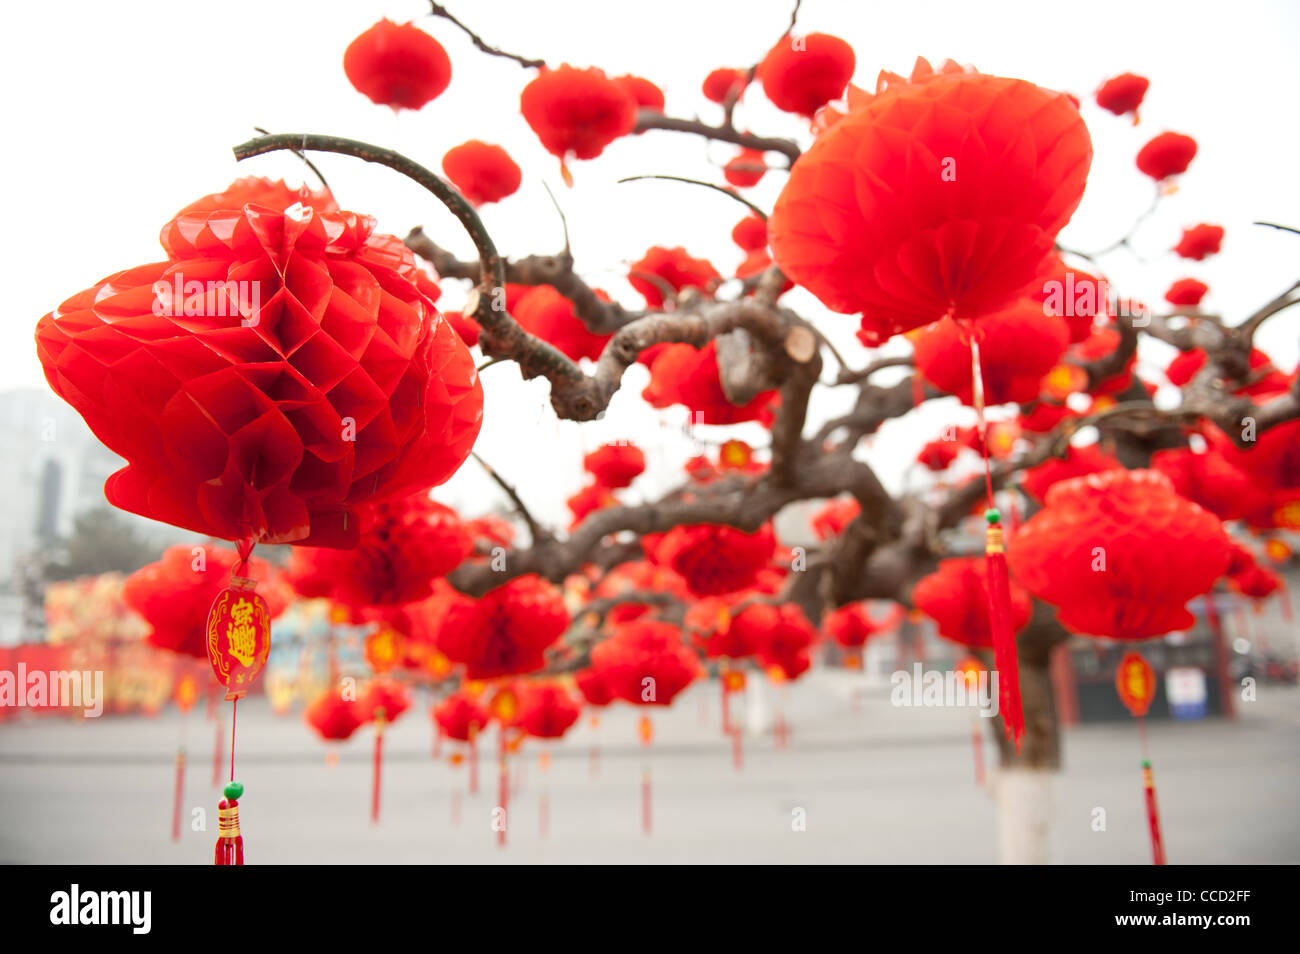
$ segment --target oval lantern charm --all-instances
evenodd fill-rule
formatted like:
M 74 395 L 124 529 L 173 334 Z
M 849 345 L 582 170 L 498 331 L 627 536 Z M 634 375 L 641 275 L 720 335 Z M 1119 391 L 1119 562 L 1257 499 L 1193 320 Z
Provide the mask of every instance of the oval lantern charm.
M 1120 661 L 1116 674 L 1116 685 L 1121 700 L 1134 716 L 1139 717 L 1145 716 L 1154 698 L 1156 685 L 1154 670 L 1142 655 L 1136 652 L 1127 652 Z
M 218 594 L 209 613 L 206 629 L 206 642 L 210 663 L 219 682 L 227 689 L 226 700 L 236 700 L 244 696 L 265 665 L 270 647 L 270 621 L 268 607 L 263 598 L 255 592 L 256 581 L 232 575 L 231 585 Z

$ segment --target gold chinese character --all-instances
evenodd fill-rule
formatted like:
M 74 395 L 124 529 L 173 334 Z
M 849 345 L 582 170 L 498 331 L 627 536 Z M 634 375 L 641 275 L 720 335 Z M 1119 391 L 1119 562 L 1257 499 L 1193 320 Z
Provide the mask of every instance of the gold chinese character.
M 250 601 L 240 598 L 231 609 L 231 622 L 227 630 L 227 643 L 231 655 L 246 667 L 252 663 L 255 653 L 256 628 L 253 622 L 254 606 Z

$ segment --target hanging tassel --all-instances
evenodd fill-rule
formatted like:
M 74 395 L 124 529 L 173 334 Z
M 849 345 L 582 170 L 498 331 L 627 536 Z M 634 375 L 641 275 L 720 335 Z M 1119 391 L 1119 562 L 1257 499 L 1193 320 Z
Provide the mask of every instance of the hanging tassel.
M 641 793 L 642 807 L 642 823 L 643 833 L 648 836 L 651 832 L 652 821 L 651 782 L 651 771 L 648 758 L 643 764 Z M 649 749 L 653 736 L 653 726 L 649 715 L 642 715 L 639 722 L 639 735 L 643 746 Z
M 383 731 L 386 719 L 386 714 L 384 708 L 380 707 L 375 712 L 375 731 L 373 759 L 371 816 L 372 825 L 379 822 L 381 798 L 382 752 Z
M 497 827 L 497 843 L 499 847 L 505 847 L 507 826 L 509 791 L 509 778 L 505 732 L 505 727 L 499 727 L 498 764 L 499 783 L 498 790 L 498 810 L 500 814 Z
M 172 826 L 172 841 L 179 841 L 181 832 L 181 819 L 186 758 L 184 746 L 177 749 Z
M 225 787 L 224 792 L 225 798 L 219 802 L 219 836 L 215 850 L 215 865 L 244 865 L 243 841 L 239 826 L 238 799 L 243 795 L 243 785 L 232 780 Z
M 984 463 L 987 502 L 986 561 L 990 628 L 998 677 L 1000 709 L 1007 735 L 1019 753 L 1024 732 L 1024 722 L 1019 683 L 1017 646 L 1011 620 L 1009 581 L 1001 517 L 994 504 L 985 413 L 984 388 L 978 340 L 975 331 L 970 329 L 973 403 L 977 414 L 977 426 Z
M 1166 863 L 1161 833 L 1154 779 L 1150 761 L 1145 759 L 1142 764 L 1146 807 L 1150 831 L 1154 865 L 1165 865 Z
M 991 507 L 985 516 L 987 522 L 986 551 L 990 625 L 999 690 L 999 703 L 1007 735 L 1019 753 L 1024 732 L 1024 721 L 1019 683 L 1017 645 L 1011 622 L 1009 579 L 999 512 Z

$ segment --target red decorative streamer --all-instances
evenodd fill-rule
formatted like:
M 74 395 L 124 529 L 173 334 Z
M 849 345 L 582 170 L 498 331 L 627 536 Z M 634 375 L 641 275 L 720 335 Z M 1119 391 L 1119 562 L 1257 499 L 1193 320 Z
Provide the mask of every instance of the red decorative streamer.
M 386 719 L 384 710 L 380 707 L 375 714 L 375 730 L 373 760 L 371 812 L 371 822 L 377 824 L 380 816 L 382 764 L 382 752 L 383 732 Z
M 184 748 L 180 747 L 177 752 L 172 825 L 172 841 L 180 841 L 184 778 L 186 758 Z
M 1146 807 L 1151 837 L 1154 865 L 1166 865 L 1166 860 L 1163 845 L 1156 796 L 1156 792 L 1152 768 L 1149 760 L 1144 759 L 1142 764 Z

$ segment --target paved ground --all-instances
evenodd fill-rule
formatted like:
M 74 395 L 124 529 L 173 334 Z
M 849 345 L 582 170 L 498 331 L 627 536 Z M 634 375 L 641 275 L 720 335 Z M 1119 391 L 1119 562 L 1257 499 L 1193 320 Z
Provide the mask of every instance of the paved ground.
M 536 743 L 516 760 L 524 769 L 508 812 L 508 846 L 498 849 L 490 821 L 497 788 L 494 762 L 485 749 L 478 797 L 465 796 L 467 769 L 430 759 L 431 731 L 425 708 L 413 708 L 387 734 L 382 822 L 369 822 L 371 736 L 368 729 L 341 747 L 335 765 L 297 715 L 275 718 L 259 700 L 240 707 L 238 776 L 247 786 L 241 816 L 249 863 L 744 862 L 986 863 L 994 861 L 993 803 L 974 783 L 969 711 L 893 708 L 885 685 L 868 688 L 854 713 L 846 674 L 822 672 L 787 690 L 791 744 L 777 750 L 769 733 L 745 740 L 743 770 L 734 769 L 730 744 L 720 734 L 716 683 L 701 685 L 655 716 L 655 741 L 648 760 L 636 740 L 636 711 L 608 710 L 595 731 L 585 724 L 551 752 L 550 769 L 541 774 Z M 175 751 L 182 727 L 180 715 L 77 721 L 49 718 L 0 724 L 0 862 L 209 863 L 215 838 L 217 790 L 211 785 L 214 726 L 197 710 L 190 714 L 185 809 L 205 808 L 208 830 L 169 840 Z M 1300 691 L 1266 686 L 1238 720 L 1152 725 L 1150 741 L 1170 863 L 1300 863 Z M 1055 857 L 1073 863 L 1148 863 L 1149 854 L 1140 784 L 1137 728 L 1130 724 L 1071 729 L 1059 791 Z M 653 835 L 641 832 L 640 784 L 643 764 L 652 767 Z M 542 790 L 549 796 L 549 835 L 541 837 L 539 812 Z M 1093 808 L 1107 809 L 1107 832 L 1091 830 Z M 791 830 L 796 808 L 804 810 L 806 831 Z M 589 748 L 600 745 L 599 771 L 593 778 Z

